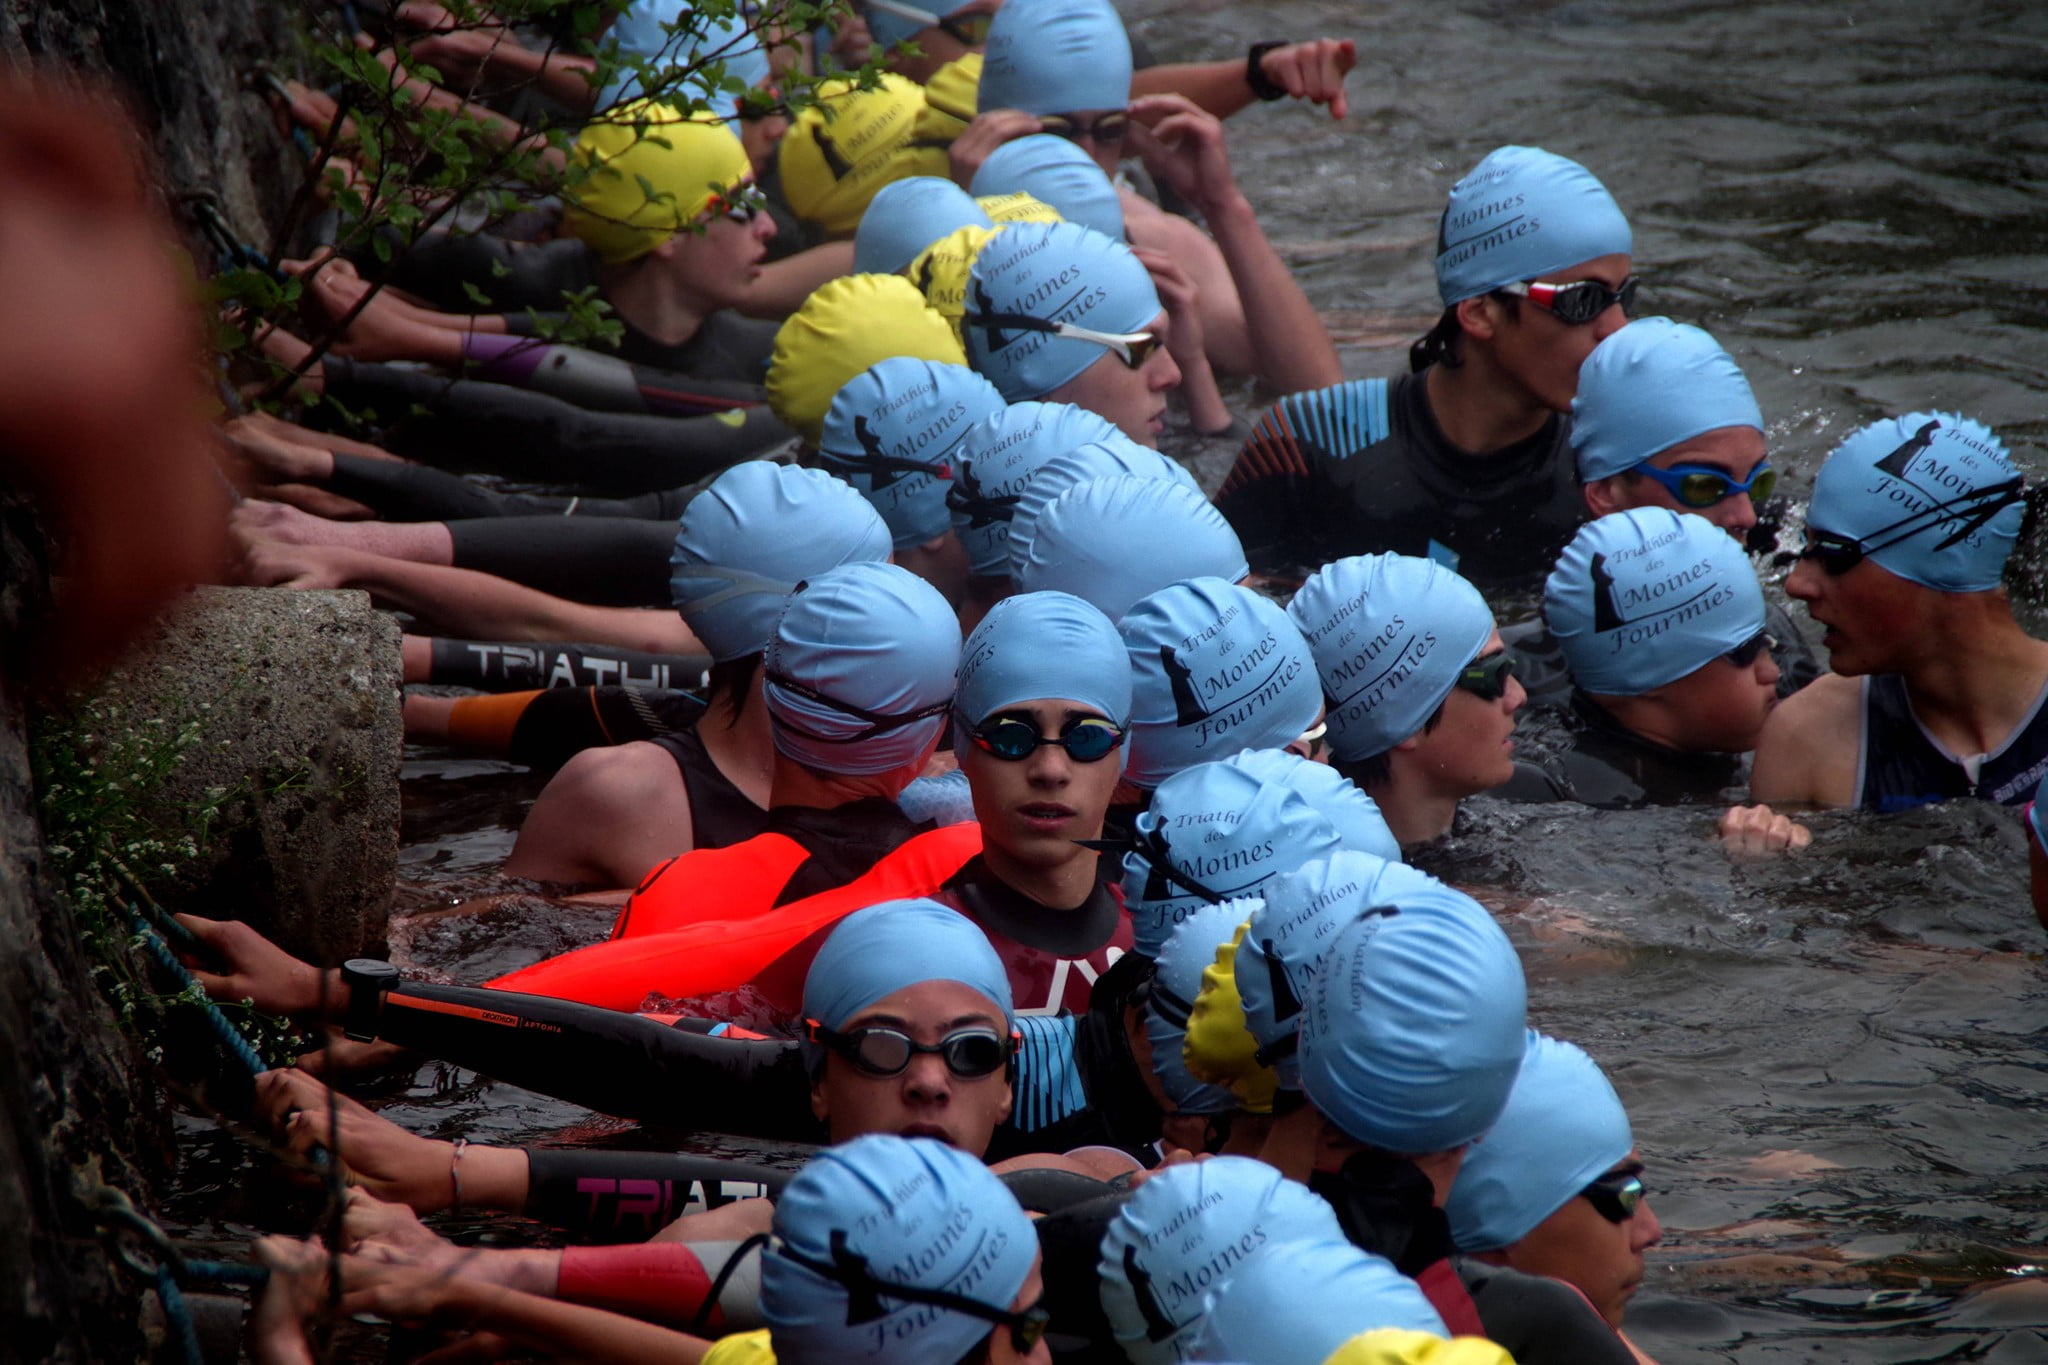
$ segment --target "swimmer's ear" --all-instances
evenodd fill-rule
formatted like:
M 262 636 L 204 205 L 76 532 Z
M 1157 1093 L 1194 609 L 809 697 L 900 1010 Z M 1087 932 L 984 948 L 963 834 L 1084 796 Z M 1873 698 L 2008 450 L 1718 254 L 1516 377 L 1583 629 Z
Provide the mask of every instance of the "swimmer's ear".
M 1583 494 L 1588 507 L 1595 518 L 1625 509 L 1619 490 L 1619 481 L 1625 475 L 1617 474 L 1594 480 L 1584 485 Z
M 815 1118 L 822 1122 L 829 1122 L 829 1107 L 825 1092 L 824 1081 L 824 1070 L 821 1066 L 811 1082 L 810 1095 L 810 1105 Z
M 1491 341 L 1500 327 L 1503 313 L 1498 301 L 1491 293 L 1464 299 L 1453 307 L 1461 329 L 1468 335 L 1480 341 Z

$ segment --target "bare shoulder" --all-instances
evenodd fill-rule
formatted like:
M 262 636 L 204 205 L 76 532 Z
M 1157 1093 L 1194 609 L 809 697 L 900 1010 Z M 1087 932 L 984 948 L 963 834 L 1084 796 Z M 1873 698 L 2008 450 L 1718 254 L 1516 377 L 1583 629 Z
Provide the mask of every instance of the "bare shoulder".
M 509 874 L 551 881 L 626 886 L 662 856 L 686 850 L 692 842 L 688 792 L 673 756 L 656 744 L 638 741 L 579 752 L 550 780 L 530 810 L 505 868 Z
M 1861 740 L 1861 679 L 1827 673 L 1779 704 L 1766 724 L 1758 743 L 1752 780 L 1752 801 L 1779 804 L 1809 803 L 1820 806 L 1846 806 L 1855 803 L 1854 787 Z

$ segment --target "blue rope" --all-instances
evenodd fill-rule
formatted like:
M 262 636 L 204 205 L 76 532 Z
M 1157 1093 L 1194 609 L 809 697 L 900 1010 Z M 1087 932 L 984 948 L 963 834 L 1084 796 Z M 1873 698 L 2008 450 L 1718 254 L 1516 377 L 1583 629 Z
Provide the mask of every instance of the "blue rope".
M 188 1259 L 184 1263 L 183 1282 L 220 1286 L 237 1286 L 259 1291 L 268 1283 L 270 1272 L 267 1266 L 208 1260 Z
M 184 1359 L 191 1365 L 206 1365 L 196 1329 L 174 1271 L 169 1265 L 161 1265 L 157 1271 L 155 1289 L 163 1308 L 167 1324 L 178 1342 Z
M 206 996 L 203 988 L 171 951 L 158 930 L 124 902 L 117 902 L 153 961 L 182 986 L 191 999 L 187 1002 L 198 1008 L 225 1049 L 246 1067 L 253 1077 L 270 1069 L 244 1035 Z

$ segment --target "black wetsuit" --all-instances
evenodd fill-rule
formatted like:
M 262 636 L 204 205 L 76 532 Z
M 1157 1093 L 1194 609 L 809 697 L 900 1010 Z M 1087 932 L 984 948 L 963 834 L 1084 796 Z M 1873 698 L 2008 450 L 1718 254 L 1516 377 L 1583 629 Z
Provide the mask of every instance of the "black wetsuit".
M 673 523 L 694 496 L 716 473 L 682 487 L 618 498 L 506 491 L 427 465 L 333 452 L 334 470 L 326 488 L 370 507 L 385 521 L 455 521 L 497 518 L 570 518 L 633 519 Z
M 651 742 L 673 757 L 686 790 L 691 816 L 693 846 L 703 848 L 725 847 L 753 837 L 768 829 L 768 814 L 735 785 L 708 755 L 698 730 L 694 727 L 654 738 Z
M 396 453 L 447 469 L 475 471 L 581 489 L 609 496 L 630 496 L 675 489 L 790 441 L 793 434 L 764 407 L 689 418 L 588 411 L 562 400 L 508 386 L 447 377 L 411 368 L 359 362 L 331 355 L 323 359 L 326 393 L 349 409 L 365 411 L 385 425 L 382 444 Z
M 486 692 L 617 687 L 628 690 L 683 691 L 703 685 L 710 663 L 708 656 L 656 654 L 607 646 L 556 642 L 473 641 L 434 637 L 431 648 L 428 684 L 467 687 Z M 649 722 L 655 735 L 680 726 L 659 720 L 660 713 L 674 709 L 665 698 Z M 624 738 L 648 738 L 648 734 L 630 733 L 619 739 L 602 742 L 624 742 Z
M 1627 731 L 1585 693 L 1574 690 L 1564 714 L 1571 731 L 1571 745 L 1534 765 L 1517 761 L 1515 778 L 1488 794 L 1518 802 L 1571 801 L 1601 809 L 1628 809 L 1651 805 L 1728 804 L 1730 789 L 1743 785 L 1743 755 L 1714 753 L 1688 753 L 1668 748 Z
M 581 751 L 639 740 L 655 740 L 690 729 L 702 715 L 706 705 L 698 695 L 683 691 L 609 686 L 550 689 L 534 695 L 515 723 L 506 754 L 508 761 L 543 771 L 557 769 Z
M 1891 813 L 1960 797 L 1975 797 L 2017 807 L 2030 801 L 2048 763 L 2048 687 L 2037 695 L 2025 719 L 1996 751 L 1983 756 L 1974 773 L 1928 734 L 1915 715 L 1902 678 L 1894 674 L 1864 677 L 1860 693 L 1860 738 L 1856 782 L 1857 804 L 1866 809 Z
M 1215 500 L 1236 530 L 1255 569 L 1282 571 L 1359 554 L 1389 551 L 1435 559 L 1482 586 L 1526 584 L 1546 573 L 1587 514 L 1568 440 L 1568 419 L 1553 414 L 1535 434 L 1502 450 L 1478 456 L 1453 446 L 1442 433 L 1424 395 L 1427 371 L 1390 380 L 1368 379 L 1289 396 L 1261 415 Z
M 1316 1172 L 1307 1183 L 1331 1203 L 1349 1241 L 1392 1262 L 1401 1273 L 1419 1280 L 1441 1312 L 1458 1306 L 1440 1301 L 1447 1288 L 1431 1269 L 1447 1259 L 1484 1328 L 1484 1335 L 1508 1351 L 1520 1365 L 1633 1365 L 1634 1355 L 1585 1298 L 1563 1283 L 1456 1256 L 1444 1212 L 1434 1205 L 1434 1190 L 1428 1178 L 1408 1160 L 1367 1149 L 1354 1154 L 1337 1173 Z

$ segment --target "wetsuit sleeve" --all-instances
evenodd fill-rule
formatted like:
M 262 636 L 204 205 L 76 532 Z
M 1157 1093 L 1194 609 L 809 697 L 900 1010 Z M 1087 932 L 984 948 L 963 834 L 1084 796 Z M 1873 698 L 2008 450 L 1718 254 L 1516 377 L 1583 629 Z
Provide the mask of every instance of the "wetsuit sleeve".
M 566 237 L 538 245 L 518 245 L 489 233 L 436 233 L 401 251 L 391 266 L 391 283 L 437 308 L 464 314 L 480 308 L 500 310 L 560 308 L 564 293 L 585 287 L 596 279 L 592 254 L 582 243 Z M 481 306 L 463 285 L 472 285 L 485 296 Z
M 643 1243 L 630 1245 L 563 1248 L 556 1295 L 563 1301 L 593 1306 L 645 1320 L 668 1323 L 703 1337 L 759 1327 L 760 1240 L 743 1242 Z
M 454 567 L 487 572 L 573 601 L 606 606 L 670 608 L 669 559 L 676 533 L 674 522 L 614 517 L 554 516 L 512 516 L 448 522 Z
M 793 434 L 765 408 L 688 419 L 585 411 L 555 398 L 502 386 L 329 356 L 323 361 L 328 393 L 346 406 L 366 408 L 387 424 L 384 444 L 393 451 L 445 469 L 488 472 L 539 482 L 571 485 L 608 496 L 628 496 L 676 488 L 790 440 Z
M 379 1037 L 516 1085 L 612 1115 L 680 1129 L 707 1128 L 740 1135 L 809 1140 L 819 1131 L 809 1106 L 809 1078 L 794 1042 L 722 1039 L 676 1029 L 634 1015 L 548 998 L 482 988 L 407 982 L 387 994 L 377 1026 Z
M 1290 564 L 1300 553 L 1304 530 L 1316 514 L 1315 481 L 1311 467 L 1312 456 L 1297 440 L 1284 405 L 1277 405 L 1259 416 L 1214 499 L 1216 506 L 1237 533 L 1254 569 L 1265 570 Z
M 545 342 L 528 336 L 479 333 L 465 337 L 463 352 L 473 378 L 534 390 L 592 410 L 685 417 L 759 406 L 765 398 L 759 384 L 697 377 L 630 362 L 614 355 L 575 346 Z
M 674 523 L 690 490 L 667 490 L 624 498 L 579 497 L 571 494 L 508 493 L 427 465 L 335 452 L 333 474 L 326 486 L 333 492 L 370 506 L 388 521 L 450 521 L 512 516 L 585 517 L 633 517 Z
M 556 643 L 468 641 L 436 637 L 431 647 L 428 680 L 432 684 L 464 687 L 493 692 L 564 688 L 619 686 L 684 691 L 703 686 L 710 663 L 708 656 L 657 654 L 602 646 Z
M 774 1196 L 792 1176 L 791 1172 L 681 1153 L 642 1151 L 610 1151 L 575 1148 L 528 1148 L 528 1197 L 522 1212 L 529 1217 L 598 1242 L 644 1241 L 678 1217 L 742 1199 Z
M 586 749 L 654 739 L 693 727 L 704 709 L 702 701 L 688 692 L 618 687 L 582 687 L 487 694 L 453 699 L 447 721 L 450 747 L 512 761 L 531 768 L 552 771 Z

